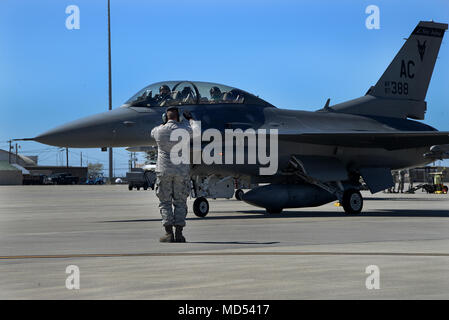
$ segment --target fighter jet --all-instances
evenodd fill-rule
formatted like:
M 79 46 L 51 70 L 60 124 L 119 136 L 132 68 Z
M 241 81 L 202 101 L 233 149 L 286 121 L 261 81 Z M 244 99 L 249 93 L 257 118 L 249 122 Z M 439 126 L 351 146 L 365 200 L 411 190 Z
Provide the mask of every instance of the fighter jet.
M 215 129 L 224 134 L 228 129 L 239 130 L 244 133 L 252 128 L 259 137 L 260 130 L 276 133 L 278 155 L 274 174 L 261 174 L 260 168 L 267 166 L 259 160 L 255 163 L 209 164 L 203 162 L 192 164 L 192 196 L 196 198 L 193 208 L 195 215 L 205 217 L 209 211 L 208 198 L 231 198 L 237 188 L 237 197 L 252 205 L 265 208 L 268 213 L 279 213 L 284 209 L 317 206 L 338 200 L 346 214 L 354 215 L 362 212 L 363 200 L 360 190 L 363 183 L 373 194 L 393 186 L 391 170 L 425 165 L 440 157 L 448 157 L 449 132 L 441 132 L 430 126 L 414 120 L 423 120 L 427 109 L 425 98 L 444 33 L 449 25 L 442 23 L 420 21 L 375 85 L 370 87 L 364 96 L 331 106 L 328 99 L 325 106 L 314 112 L 280 109 L 254 95 L 240 89 L 213 83 L 189 81 L 166 81 L 153 84 L 142 89 L 117 109 L 71 122 L 39 135 L 31 140 L 54 146 L 77 148 L 133 147 L 155 146 L 155 142 L 150 136 L 151 129 L 161 123 L 161 118 L 167 107 L 175 105 L 183 111 L 189 111 L 195 119 L 201 121 L 201 130 Z M 249 139 L 244 144 L 246 157 L 251 155 Z M 200 149 L 204 150 L 206 144 L 201 140 Z M 244 194 L 241 187 L 252 188 Z M 224 149 L 218 155 L 227 154 Z

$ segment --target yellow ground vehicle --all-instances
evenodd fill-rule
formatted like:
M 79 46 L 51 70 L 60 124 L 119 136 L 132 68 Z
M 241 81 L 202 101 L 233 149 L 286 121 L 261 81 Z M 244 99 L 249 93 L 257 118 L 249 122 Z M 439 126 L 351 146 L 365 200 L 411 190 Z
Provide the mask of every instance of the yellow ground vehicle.
M 434 173 L 430 173 L 433 177 L 433 190 L 430 190 L 434 192 L 428 192 L 430 193 L 443 194 L 447 194 L 448 192 L 448 186 L 447 186 L 443 184 L 443 180 L 444 172 L 432 172 Z
M 421 168 L 415 168 L 409 170 L 409 180 L 410 184 L 409 188 L 405 193 L 413 193 L 420 189 L 428 193 L 441 194 L 448 194 L 448 186 L 444 184 L 445 179 L 447 171 L 445 167 L 423 167 Z M 425 182 L 420 184 L 413 186 L 413 180 L 416 184 L 417 181 Z

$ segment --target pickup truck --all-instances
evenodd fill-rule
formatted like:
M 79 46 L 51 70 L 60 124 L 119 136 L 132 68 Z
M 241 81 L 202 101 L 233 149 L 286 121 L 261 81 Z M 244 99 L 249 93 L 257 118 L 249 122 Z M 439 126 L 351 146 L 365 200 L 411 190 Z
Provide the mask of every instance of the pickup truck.
M 73 176 L 69 173 L 58 173 L 47 176 L 44 182 L 46 184 L 62 185 L 66 185 L 70 184 L 74 185 L 79 183 L 79 177 Z

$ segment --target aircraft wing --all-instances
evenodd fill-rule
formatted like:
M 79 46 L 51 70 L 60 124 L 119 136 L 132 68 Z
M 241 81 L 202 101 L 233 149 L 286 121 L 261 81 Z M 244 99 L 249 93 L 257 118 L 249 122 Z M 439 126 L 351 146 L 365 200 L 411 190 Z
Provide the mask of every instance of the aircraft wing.
M 295 134 L 289 132 L 279 133 L 279 140 L 296 142 L 347 147 L 364 148 L 383 148 L 389 150 L 395 150 L 438 145 L 445 144 L 449 144 L 449 132 L 433 131 L 418 131 L 396 132 L 383 132 L 351 131 L 349 132 L 322 132 L 300 133 Z

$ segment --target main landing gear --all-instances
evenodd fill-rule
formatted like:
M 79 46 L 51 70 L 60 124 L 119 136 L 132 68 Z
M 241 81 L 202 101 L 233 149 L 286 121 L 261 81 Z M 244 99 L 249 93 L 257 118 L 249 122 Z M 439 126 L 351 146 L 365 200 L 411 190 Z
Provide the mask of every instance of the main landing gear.
M 307 175 L 304 171 L 301 162 L 293 155 L 289 163 L 296 169 L 295 174 L 299 177 L 306 182 L 313 184 L 334 195 L 339 201 L 340 205 L 342 205 L 346 215 L 355 215 L 359 214 L 362 210 L 363 206 L 363 198 L 359 190 L 353 187 L 346 189 L 346 190 L 341 182 L 332 183 L 326 182 L 322 182 L 312 177 Z
M 361 194 L 357 189 L 352 188 L 344 191 L 342 197 L 342 198 L 339 202 L 339 206 L 342 206 L 346 215 L 357 215 L 361 213 L 363 206 L 363 198 Z M 266 208 L 266 212 L 269 214 L 278 214 L 282 213 L 283 209 L 281 208 Z
M 244 194 L 244 191 L 241 189 L 237 189 L 235 193 L 235 198 L 240 201 L 241 201 Z
M 363 206 L 363 198 L 359 190 L 355 189 L 349 189 L 344 191 L 342 201 L 342 205 L 346 214 L 349 215 L 355 215 L 359 214 L 362 210 Z

